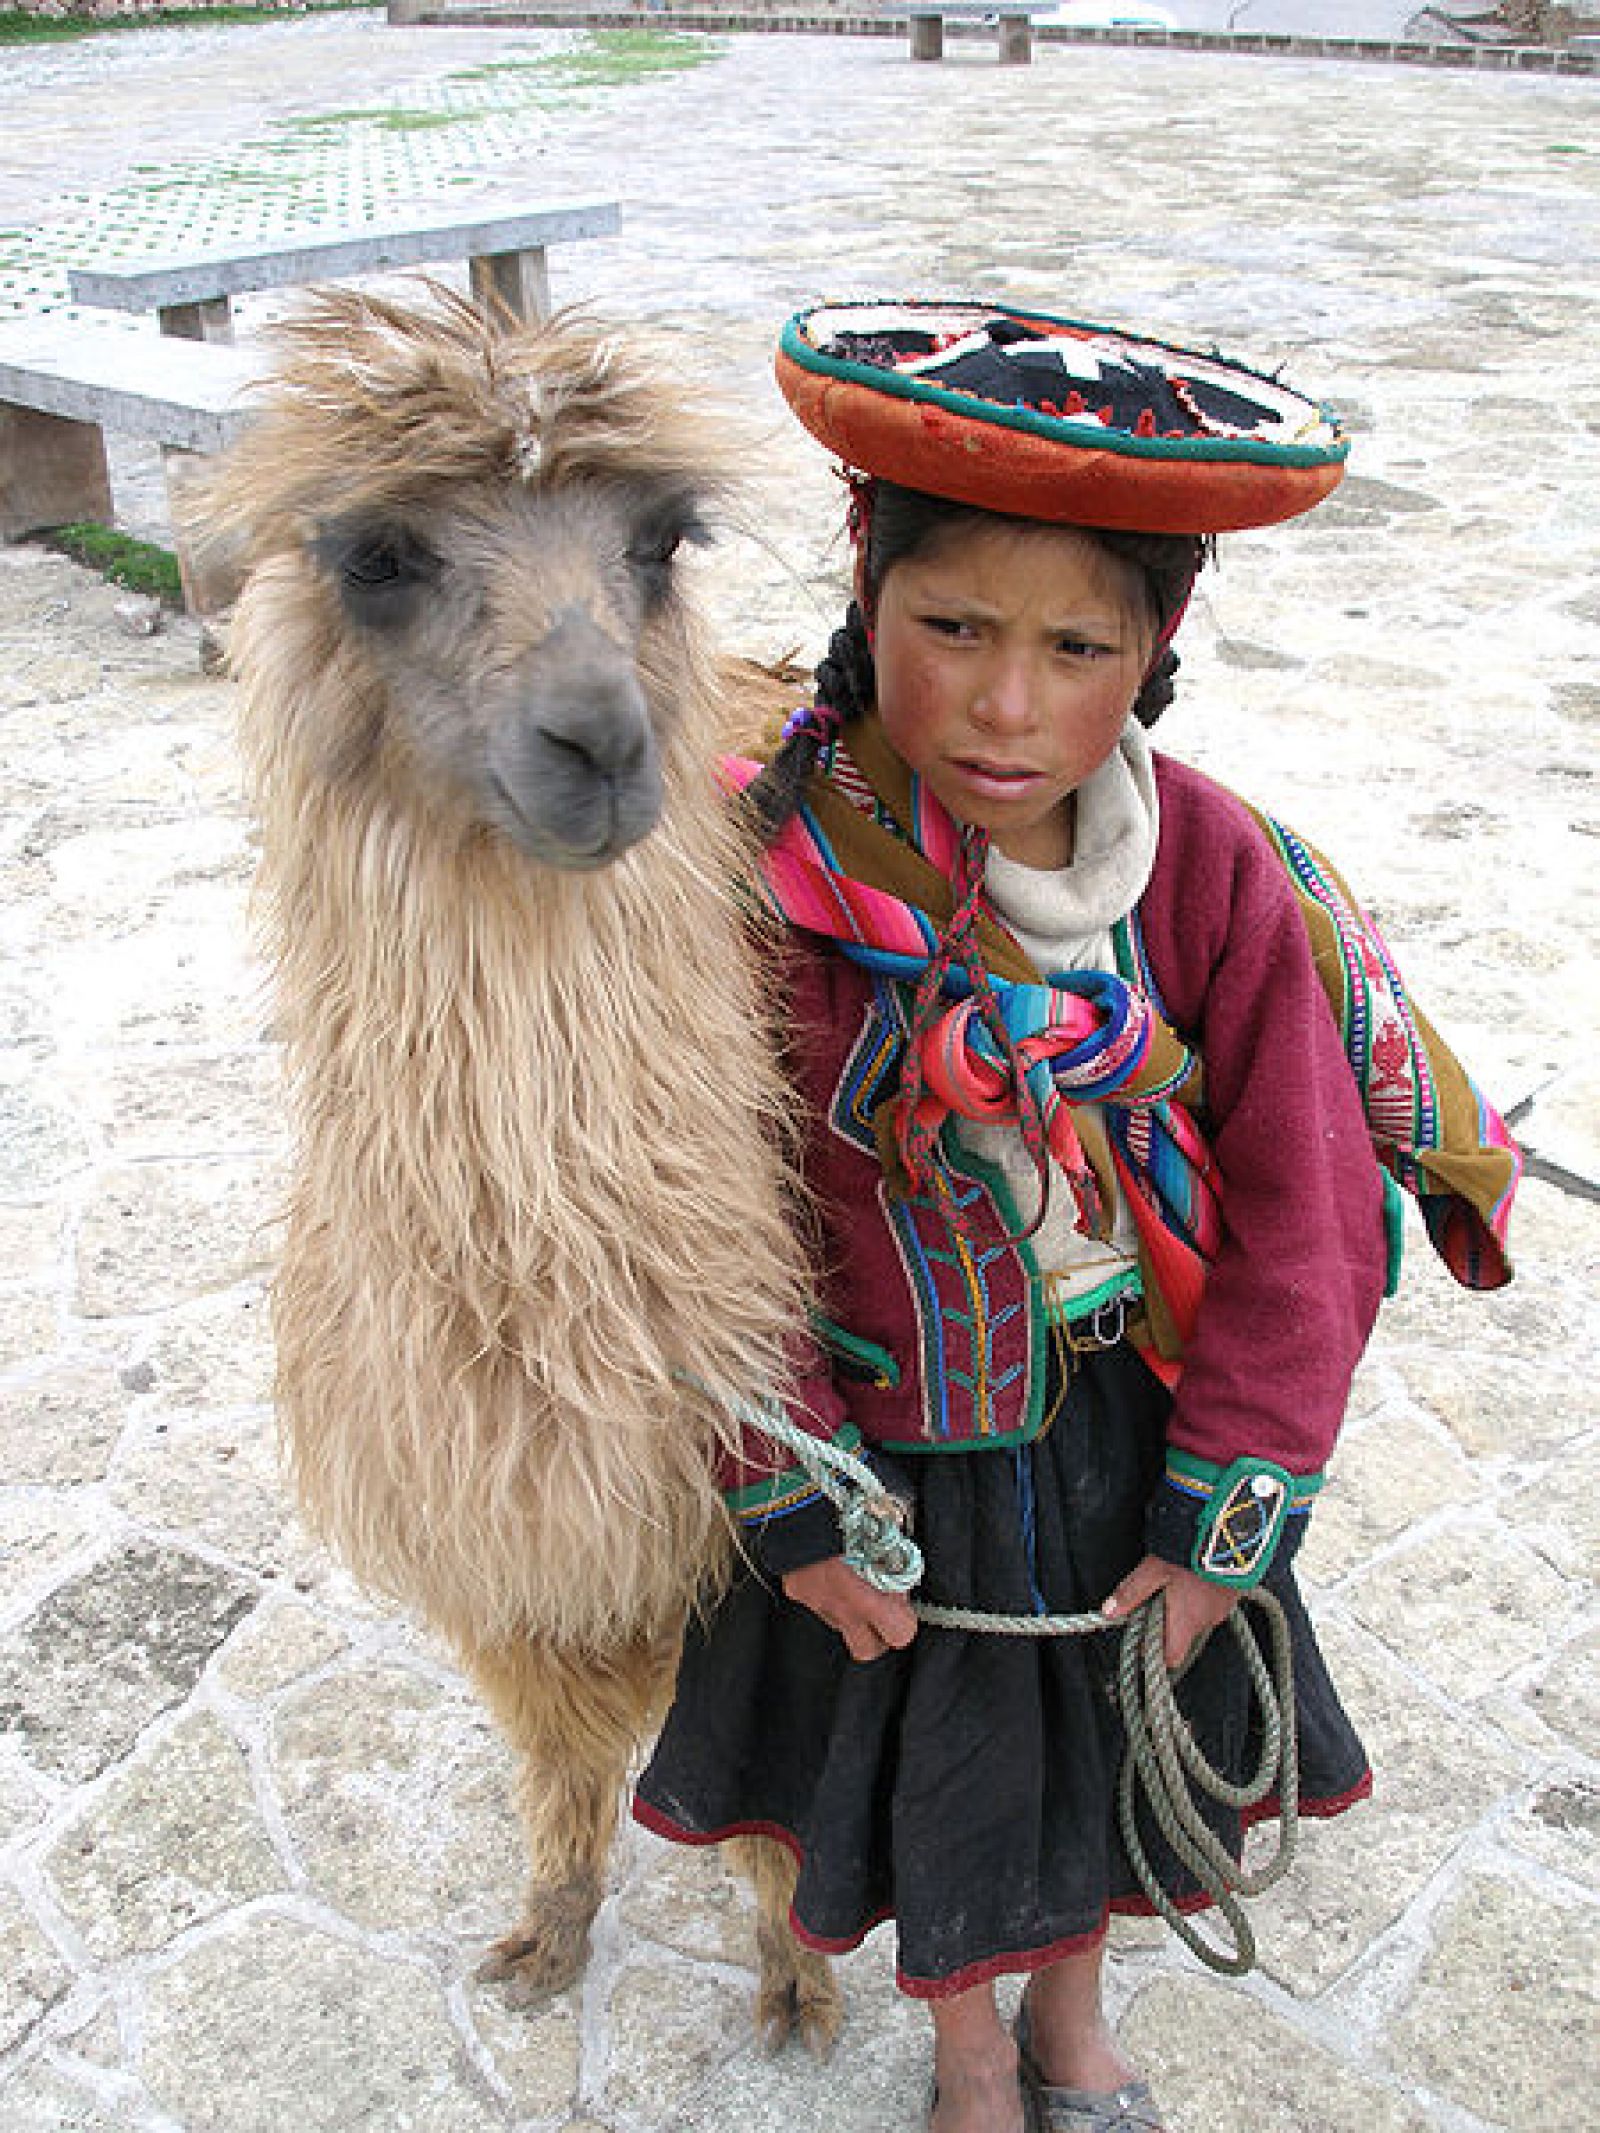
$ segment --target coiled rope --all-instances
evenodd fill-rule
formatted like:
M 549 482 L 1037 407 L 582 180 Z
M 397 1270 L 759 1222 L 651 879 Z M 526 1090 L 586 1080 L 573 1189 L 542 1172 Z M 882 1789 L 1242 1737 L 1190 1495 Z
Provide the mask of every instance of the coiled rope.
M 1233 1784 L 1203 1755 L 1173 1693 L 1183 1670 L 1169 1672 L 1164 1657 L 1165 1603 L 1159 1592 L 1131 1613 L 1123 1625 L 1117 1677 L 1118 1699 L 1127 1745 L 1117 1786 L 1118 1822 L 1127 1856 L 1152 1907 L 1205 1965 L 1224 1975 L 1244 1975 L 1256 1961 L 1256 1940 L 1241 1900 L 1261 1893 L 1288 1872 L 1298 1845 L 1298 1757 L 1289 1630 L 1281 1605 L 1271 1594 L 1257 1587 L 1240 1596 L 1261 1614 L 1269 1637 L 1270 1663 L 1238 1609 L 1228 1618 L 1260 1715 L 1262 1746 L 1256 1769 L 1242 1785 Z M 906 1507 L 859 1458 L 800 1429 L 771 1401 L 738 1403 L 739 1419 L 790 1453 L 839 1512 L 847 1564 L 877 1589 L 910 1594 L 923 1575 L 923 1555 L 906 1528 Z M 918 1620 L 932 1627 L 1026 1637 L 1087 1636 L 1118 1626 L 1100 1613 L 1007 1615 L 912 1601 Z M 1171 1851 L 1219 1913 L 1232 1945 L 1208 1939 L 1161 1886 L 1138 1828 L 1140 1792 Z M 1274 1797 L 1279 1825 L 1276 1845 L 1259 1865 L 1247 1872 L 1206 1823 L 1198 1802 L 1204 1797 L 1245 1814 Z

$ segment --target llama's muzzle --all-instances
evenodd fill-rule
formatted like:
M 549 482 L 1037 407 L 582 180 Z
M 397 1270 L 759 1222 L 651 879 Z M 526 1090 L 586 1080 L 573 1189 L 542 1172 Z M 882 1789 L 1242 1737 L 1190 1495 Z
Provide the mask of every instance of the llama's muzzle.
M 647 700 L 631 656 L 582 609 L 565 610 L 525 663 L 520 700 L 491 738 L 488 761 L 491 812 L 498 826 L 535 860 L 559 867 L 584 870 L 609 864 L 648 833 L 660 817 L 664 795 L 659 750 Z

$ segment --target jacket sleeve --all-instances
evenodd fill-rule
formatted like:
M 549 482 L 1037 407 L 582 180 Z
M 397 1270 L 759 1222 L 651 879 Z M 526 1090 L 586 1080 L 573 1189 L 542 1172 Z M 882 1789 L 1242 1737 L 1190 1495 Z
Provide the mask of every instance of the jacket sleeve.
M 1206 1537 L 1228 1503 L 1249 1513 L 1252 1489 L 1262 1502 L 1277 1494 L 1272 1545 L 1299 1532 L 1341 1425 L 1351 1379 L 1376 1318 L 1388 1267 L 1382 1186 L 1359 1096 L 1291 886 L 1254 826 L 1239 825 L 1227 863 L 1225 901 L 1210 923 L 1203 984 L 1185 1019 L 1205 1061 L 1207 1133 L 1219 1173 L 1223 1230 L 1168 1424 L 1168 1468 L 1151 1507 L 1146 1536 L 1153 1552 L 1232 1582 L 1202 1550 Z
M 753 1424 L 746 1424 L 738 1447 L 722 1453 L 717 1478 L 745 1546 L 759 1566 L 775 1576 L 842 1552 L 842 1539 L 837 1513 L 793 1449 L 774 1441 Z M 808 1435 L 851 1451 L 859 1449 L 859 1433 L 847 1418 L 825 1361 L 807 1340 L 791 1377 L 783 1418 Z

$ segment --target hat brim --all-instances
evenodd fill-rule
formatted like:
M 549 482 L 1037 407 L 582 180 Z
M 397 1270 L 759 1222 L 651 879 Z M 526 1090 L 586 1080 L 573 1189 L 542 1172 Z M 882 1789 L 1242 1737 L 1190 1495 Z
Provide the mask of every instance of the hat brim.
M 899 302 L 824 306 L 789 320 L 775 361 L 779 385 L 803 425 L 851 467 L 902 486 L 1008 515 L 1123 530 L 1208 534 L 1276 523 L 1310 510 L 1340 482 L 1349 445 L 1332 414 L 1275 380 L 1223 358 L 1099 326 L 990 304 Z M 1156 372 L 1183 387 L 1200 380 L 1259 409 L 1249 434 L 1217 434 L 1218 425 L 1163 435 L 1114 418 L 1110 407 L 1071 414 L 999 402 L 884 363 L 829 351 L 842 332 L 853 337 L 902 322 L 918 334 L 960 334 L 987 320 L 1059 345 L 1080 342 L 1130 359 L 1140 375 Z

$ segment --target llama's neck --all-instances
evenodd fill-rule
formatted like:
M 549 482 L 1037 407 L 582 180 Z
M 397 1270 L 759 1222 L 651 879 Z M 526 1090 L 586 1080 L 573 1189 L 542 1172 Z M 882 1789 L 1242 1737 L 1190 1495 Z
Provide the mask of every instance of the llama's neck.
M 632 854 L 592 876 L 551 875 L 487 834 L 452 835 L 361 776 L 328 775 L 300 745 L 310 725 L 284 690 L 262 690 L 247 729 L 264 829 L 262 877 L 297 1124 L 297 1156 L 276 1299 L 280 1401 L 304 1503 L 351 1564 L 457 1633 L 511 1635 L 530 1622 L 565 1642 L 592 1643 L 669 1625 L 726 1541 L 708 1458 L 735 1398 L 778 1382 L 792 1353 L 802 1291 L 770 1124 L 781 1102 L 733 886 L 740 857 L 705 755 L 672 766 L 667 819 Z
M 742 1289 L 777 1205 L 776 1163 L 765 1129 L 774 1108 L 773 1073 L 731 881 L 732 845 L 708 771 L 702 793 L 618 864 L 589 876 L 550 875 L 488 837 L 447 844 L 379 805 L 327 794 L 321 822 L 298 809 L 293 839 L 269 837 L 289 1046 L 302 1135 L 346 1178 L 346 1218 L 366 1231 L 366 1247 L 456 1292 L 462 1308 L 485 1314 L 482 1336 L 504 1339 L 563 1279 L 650 1319 L 647 1340 L 678 1367 L 691 1360 L 727 1390 L 733 1357 L 718 1354 L 716 1283 Z

